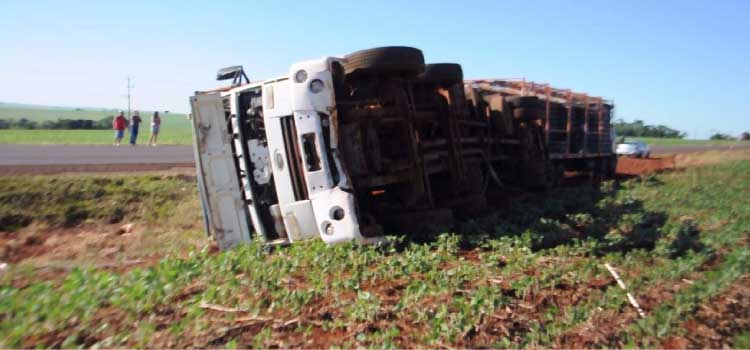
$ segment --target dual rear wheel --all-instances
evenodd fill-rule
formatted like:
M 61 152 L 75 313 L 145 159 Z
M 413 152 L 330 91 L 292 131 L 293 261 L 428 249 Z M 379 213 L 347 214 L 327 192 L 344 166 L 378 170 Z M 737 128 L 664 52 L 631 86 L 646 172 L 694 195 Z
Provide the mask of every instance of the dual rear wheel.
M 346 74 L 362 74 L 375 73 L 399 76 L 410 78 L 418 78 L 423 81 L 441 83 L 458 83 L 463 81 L 463 74 L 461 66 L 456 63 L 446 63 L 426 64 L 421 50 L 410 47 L 392 46 L 368 49 L 355 52 L 344 57 L 344 70 Z

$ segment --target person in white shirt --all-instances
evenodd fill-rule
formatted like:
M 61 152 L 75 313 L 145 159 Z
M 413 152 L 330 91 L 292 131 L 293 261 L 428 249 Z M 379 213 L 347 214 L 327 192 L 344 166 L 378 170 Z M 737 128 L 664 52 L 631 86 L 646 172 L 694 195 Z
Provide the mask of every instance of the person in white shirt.
M 152 146 L 156 146 L 159 132 L 160 129 L 161 119 L 158 112 L 154 111 L 151 120 L 151 135 L 149 140 L 149 144 Z

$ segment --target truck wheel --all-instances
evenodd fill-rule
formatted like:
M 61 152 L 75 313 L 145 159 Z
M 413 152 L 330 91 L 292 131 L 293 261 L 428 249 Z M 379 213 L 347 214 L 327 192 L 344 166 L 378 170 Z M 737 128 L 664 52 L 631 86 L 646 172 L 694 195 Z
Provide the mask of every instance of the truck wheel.
M 616 177 L 616 173 L 617 163 L 618 159 L 617 156 L 611 156 L 608 158 L 607 165 L 607 176 L 609 179 L 613 179 Z
M 561 163 L 559 164 L 554 164 L 554 184 L 556 188 L 562 184 L 565 177 L 565 167 Z
M 424 72 L 420 76 L 421 79 L 426 81 L 435 82 L 458 83 L 463 81 L 463 73 L 460 64 L 454 63 L 438 63 L 434 64 L 426 64 Z
M 346 74 L 350 74 L 359 71 L 372 71 L 386 73 L 395 73 L 409 75 L 417 75 L 423 72 L 425 68 L 424 57 L 421 50 L 410 47 L 382 47 L 363 50 L 355 52 L 344 57 L 344 66 Z
M 598 188 L 601 183 L 606 179 L 606 175 L 609 169 L 608 162 L 606 158 L 602 159 L 595 159 L 591 161 L 588 165 L 590 174 L 590 180 L 592 185 Z

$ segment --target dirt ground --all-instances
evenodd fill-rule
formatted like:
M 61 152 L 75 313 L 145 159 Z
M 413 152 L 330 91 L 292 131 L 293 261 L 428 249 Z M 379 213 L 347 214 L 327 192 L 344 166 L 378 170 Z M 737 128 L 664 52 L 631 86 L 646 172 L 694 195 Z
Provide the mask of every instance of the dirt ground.
M 22 264 L 33 269 L 33 273 L 24 275 L 20 278 L 12 280 L 11 284 L 17 287 L 44 280 L 56 281 L 65 277 L 70 270 L 76 267 L 87 266 L 108 270 L 123 272 L 138 267 L 150 266 L 158 262 L 165 254 L 172 253 L 178 254 L 186 246 L 202 247 L 208 244 L 214 252 L 218 252 L 213 241 L 208 241 L 197 228 L 198 222 L 187 235 L 184 231 L 177 232 L 166 228 L 132 224 L 130 231 L 121 223 L 111 225 L 85 225 L 69 228 L 51 228 L 34 224 L 16 232 L 0 232 L 0 261 L 12 265 Z M 176 237 L 182 241 L 181 248 L 175 248 L 168 252 L 163 250 L 166 241 L 173 247 Z
M 675 336 L 667 338 L 661 345 L 665 348 L 677 349 L 706 347 L 717 349 L 726 349 L 732 346 L 726 342 L 732 335 L 750 329 L 748 310 L 750 310 L 750 276 L 747 275 L 737 281 L 723 293 L 715 297 L 711 300 L 699 306 L 694 315 L 682 325 L 687 332 L 684 336 Z
M 750 152 L 743 149 L 730 149 L 726 150 L 715 150 L 704 152 L 700 152 L 671 154 L 645 159 L 622 157 L 618 159 L 617 172 L 620 175 L 633 176 L 644 175 L 669 169 L 708 165 L 727 161 L 738 160 L 745 160 L 750 159 Z
M 656 172 L 675 167 L 675 155 L 657 158 L 645 158 L 647 159 L 622 157 L 618 159 L 617 169 L 617 173 L 621 175 L 643 175 L 649 173 Z

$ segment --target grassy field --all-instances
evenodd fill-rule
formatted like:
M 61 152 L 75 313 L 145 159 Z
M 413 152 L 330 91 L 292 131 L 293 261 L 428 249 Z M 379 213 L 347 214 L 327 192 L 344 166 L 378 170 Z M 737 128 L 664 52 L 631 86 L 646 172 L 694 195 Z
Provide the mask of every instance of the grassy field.
M 0 144 L 111 144 L 114 136 L 113 131 L 109 130 L 0 130 Z M 192 145 L 192 137 L 189 125 L 181 125 L 172 127 L 166 122 L 162 122 L 162 128 L 158 140 L 158 144 Z M 150 131 L 148 125 L 144 125 L 139 132 L 139 143 L 146 144 L 150 136 Z M 127 131 L 123 143 L 127 143 L 130 137 Z M 182 121 L 178 124 L 183 124 Z
M 158 241 L 166 255 L 149 264 L 126 268 L 88 264 L 70 265 L 51 277 L 41 273 L 40 261 L 14 263 L 0 278 L 0 347 L 305 347 L 310 348 L 353 347 L 567 347 L 750 347 L 750 298 L 750 161 L 741 160 L 602 185 L 600 189 L 584 186 L 561 188 L 545 193 L 516 193 L 492 215 L 460 224 L 456 231 L 419 243 L 397 235 L 385 246 L 338 245 L 331 248 L 316 240 L 270 251 L 256 242 L 222 254 L 189 242 L 201 242 L 193 181 L 171 177 L 89 178 L 6 178 L 0 182 L 3 221 L 11 214 L 22 219 L 3 238 L 18 240 L 37 225 L 64 226 L 70 216 L 89 225 L 132 220 L 154 224 L 161 229 L 148 229 L 136 239 Z M 641 319 L 602 264 L 614 265 L 648 316 Z M 127 249 L 118 253 L 121 260 L 139 252 Z M 107 207 L 126 202 L 119 214 Z M 48 244 L 38 236 L 31 244 Z M 168 226 L 173 235 L 158 234 Z M 80 203 L 63 198 L 82 198 Z
M 661 146 L 687 146 L 710 145 L 722 145 L 745 144 L 750 144 L 750 141 L 722 140 L 704 140 L 682 139 L 659 138 L 639 137 L 627 137 L 626 140 L 639 140 L 643 141 L 652 146 L 656 145 Z
M 0 231 L 11 231 L 34 222 L 53 226 L 70 227 L 86 222 L 98 221 L 115 223 L 125 220 L 157 222 L 174 215 L 175 210 L 183 202 L 192 202 L 197 209 L 196 188 L 193 179 L 173 176 L 141 175 L 129 177 L 120 175 L 112 176 L 86 176 L 64 175 L 57 176 L 0 177 Z M 188 221 L 199 219 L 199 214 L 189 216 Z
M 113 134 L 112 130 L 0 130 L 0 144 L 112 144 Z M 15 119 L 26 118 L 33 121 L 56 120 L 61 118 L 72 119 L 85 119 L 98 120 L 116 114 L 116 110 L 67 109 L 61 108 L 29 107 L 18 107 L 14 105 L 6 105 L 0 104 L 0 119 Z M 163 144 L 192 144 L 191 125 L 185 114 L 170 113 L 162 116 L 162 126 L 159 138 L 159 142 Z M 150 112 L 142 112 L 145 122 L 141 128 L 139 138 L 145 144 L 150 134 L 149 126 Z
M 24 105 L 7 104 L 0 103 L 0 119 L 18 119 L 25 118 L 30 120 L 39 121 L 63 119 L 82 119 L 99 120 L 109 116 L 114 116 L 119 111 L 115 109 L 92 109 L 70 108 Z

